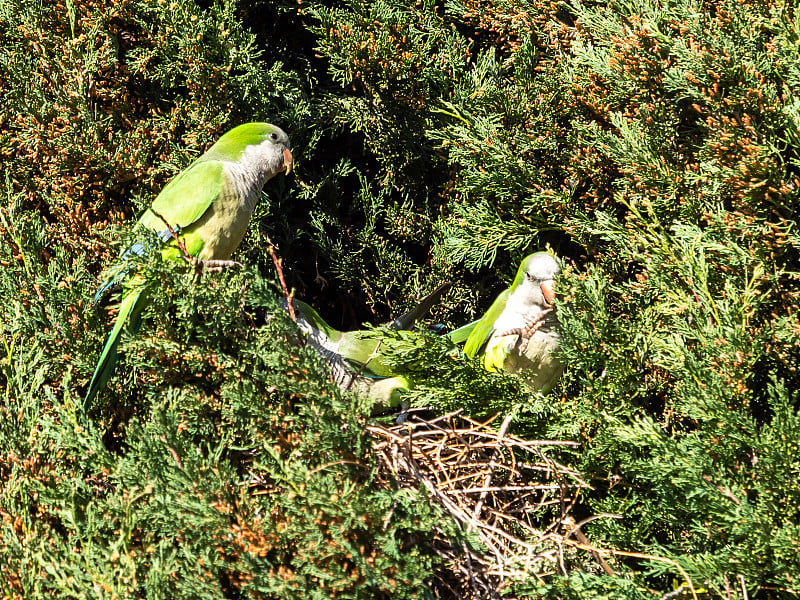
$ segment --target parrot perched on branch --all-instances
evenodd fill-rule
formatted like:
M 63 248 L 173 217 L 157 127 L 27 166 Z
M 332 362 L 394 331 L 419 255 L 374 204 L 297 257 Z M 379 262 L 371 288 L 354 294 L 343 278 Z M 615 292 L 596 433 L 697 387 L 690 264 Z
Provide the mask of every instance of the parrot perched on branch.
M 399 405 L 401 392 L 411 388 L 413 384 L 406 376 L 396 374 L 391 367 L 384 364 L 380 350 L 380 342 L 370 330 L 341 332 L 328 325 L 311 306 L 298 300 L 292 300 L 299 328 L 308 336 L 309 345 L 316 350 L 331 369 L 333 380 L 343 391 L 350 390 L 357 394 L 368 398 L 374 402 L 373 412 Z M 403 330 L 411 329 L 415 322 L 424 316 L 450 286 L 449 282 L 439 286 L 430 294 L 421 300 L 416 306 L 387 325 L 392 329 Z
M 558 320 L 552 306 L 555 297 L 554 278 L 562 270 L 559 262 L 547 252 L 538 252 L 528 256 L 522 261 L 511 286 L 500 294 L 481 319 L 449 333 L 450 338 L 457 342 L 465 338 L 464 353 L 471 358 L 477 355 L 487 370 L 501 370 L 522 375 L 534 389 L 546 393 L 554 386 L 564 370 L 564 366 L 553 354 L 558 345 Z
M 227 132 L 201 156 L 168 183 L 137 222 L 134 229 L 155 232 L 164 243 L 161 250 L 163 258 L 182 260 L 192 264 L 200 275 L 204 270 L 215 271 L 239 264 L 229 259 L 241 241 L 265 183 L 279 172 L 290 173 L 293 161 L 289 139 L 285 132 L 272 124 L 255 122 L 240 125 Z M 118 316 L 101 354 L 86 395 L 87 406 L 106 384 L 113 370 L 117 357 L 116 349 L 123 331 L 135 332 L 141 320 L 141 314 L 148 304 L 151 284 L 126 263 L 124 258 L 145 252 L 143 244 L 136 243 L 123 254 L 121 264 L 112 270 L 110 278 L 98 290 L 95 301 L 108 289 L 118 283 L 122 283 L 122 295 Z

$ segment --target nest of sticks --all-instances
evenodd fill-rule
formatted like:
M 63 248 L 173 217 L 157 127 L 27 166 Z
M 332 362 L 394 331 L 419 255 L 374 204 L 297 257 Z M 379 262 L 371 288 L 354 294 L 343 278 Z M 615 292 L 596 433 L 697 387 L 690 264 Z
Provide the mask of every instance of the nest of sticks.
M 512 418 L 506 417 L 497 429 L 498 415 L 483 423 L 461 416 L 458 411 L 426 420 L 420 412 L 412 412 L 404 423 L 389 427 L 374 425 L 368 426 L 380 463 L 380 470 L 387 484 L 416 490 L 423 486 L 430 495 L 464 530 L 477 536 L 486 550 L 477 551 L 466 546 L 455 547 L 442 532 L 436 532 L 435 550 L 445 559 L 445 568 L 440 569 L 436 589 L 440 598 L 500 598 L 504 589 L 513 584 L 557 571 L 566 573 L 564 547 L 588 550 L 604 569 L 608 568 L 600 555 L 593 553 L 571 515 L 581 490 L 589 487 L 576 471 L 554 460 L 559 448 L 578 445 L 567 441 L 530 441 L 506 433 Z

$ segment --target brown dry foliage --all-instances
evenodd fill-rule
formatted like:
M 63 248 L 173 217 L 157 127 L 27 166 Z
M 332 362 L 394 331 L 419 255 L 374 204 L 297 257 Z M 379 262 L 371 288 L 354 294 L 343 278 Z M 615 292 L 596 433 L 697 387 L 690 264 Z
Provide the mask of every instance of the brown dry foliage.
M 48 22 L 24 21 L 4 43 L 12 50 L 17 70 L 29 70 L 25 81 L 18 81 L 6 118 L 0 121 L 1 156 L 9 166 L 7 173 L 12 191 L 21 196 L 22 208 L 37 211 L 46 223 L 50 243 L 63 245 L 106 264 L 111 258 L 101 232 L 111 224 L 118 224 L 135 216 L 134 196 L 151 197 L 176 171 L 167 165 L 185 163 L 183 147 L 198 152 L 221 133 L 219 126 L 207 122 L 205 131 L 187 132 L 186 121 L 200 120 L 212 105 L 219 114 L 237 105 L 225 82 L 225 66 L 200 61 L 203 50 L 201 38 L 176 49 L 186 68 L 178 81 L 166 82 L 159 70 L 165 54 L 176 46 L 169 25 L 149 23 L 140 3 L 127 0 L 111 3 L 86 0 L 74 1 L 74 21 L 63 1 L 51 0 Z

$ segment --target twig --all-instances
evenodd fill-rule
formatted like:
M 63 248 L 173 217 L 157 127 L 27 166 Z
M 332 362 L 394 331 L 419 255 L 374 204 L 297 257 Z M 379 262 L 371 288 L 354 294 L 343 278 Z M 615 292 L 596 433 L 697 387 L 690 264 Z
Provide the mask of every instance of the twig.
M 660 600 L 670 600 L 679 596 L 689 589 L 689 585 L 683 584 L 676 589 L 661 596 Z
M 564 577 L 568 577 L 568 574 L 564 560 L 564 553 L 563 544 L 559 543 L 558 546 L 558 564 Z
M 507 485 L 505 486 L 486 486 L 463 489 L 458 489 L 448 490 L 447 493 L 466 495 L 480 493 L 483 500 L 489 492 L 507 492 L 530 491 L 536 490 L 539 491 L 562 489 L 560 485 Z M 473 513 L 476 518 L 479 518 L 479 514 Z M 576 489 L 580 486 L 574 486 Z M 476 506 L 476 509 L 480 507 Z
M 588 545 L 588 546 L 578 542 L 574 542 L 565 538 L 564 542 L 577 548 L 589 551 L 593 549 L 602 554 L 614 556 L 624 556 L 646 560 L 651 560 L 666 563 L 675 567 L 684 579 L 694 599 L 699 600 L 691 580 L 685 570 L 680 564 L 673 560 L 668 558 L 642 553 L 624 551 L 613 549 L 601 549 Z
M 740 583 L 742 589 L 743 599 L 744 600 L 748 600 L 748 595 L 744 577 L 740 573 L 736 576 Z
M 241 263 L 235 261 L 224 259 L 204 259 L 190 255 L 184 243 L 178 236 L 179 226 L 177 230 L 159 213 L 151 208 L 148 209 L 159 218 L 166 226 L 170 235 L 174 240 L 177 247 L 182 253 L 180 257 L 194 268 L 196 280 L 197 282 L 205 271 L 213 272 L 218 271 L 235 266 L 242 267 Z M 162 241 L 166 242 L 166 239 Z
M 147 210 L 149 210 L 164 223 L 171 237 L 174 239 L 179 250 L 183 253 L 181 258 L 190 264 L 195 265 L 193 258 L 189 254 L 183 241 L 179 237 L 177 232 L 167 220 L 165 217 L 151 207 Z
M 740 500 L 734 496 L 729 490 L 713 482 L 711 478 L 707 475 L 704 475 L 703 478 L 707 483 L 709 483 L 715 487 L 724 495 L 732 501 L 739 506 L 741 506 Z
M 293 291 L 290 293 L 286 284 L 283 272 L 281 261 L 276 255 L 273 244 L 267 239 L 268 250 L 276 269 L 282 289 L 286 298 L 289 314 L 292 320 L 296 323 L 297 319 L 293 305 Z
M 594 519 L 590 518 L 577 524 L 573 524 L 572 528 L 567 532 L 566 537 L 567 538 L 574 534 L 580 543 L 589 546 L 593 546 L 583 533 L 580 528 L 587 522 Z M 593 558 L 597 561 L 606 574 L 610 576 L 616 576 L 615 572 L 597 551 L 593 549 L 588 551 Z
M 379 340 L 375 348 L 370 355 L 366 361 L 360 365 L 358 369 L 350 374 L 350 380 L 345 388 L 345 391 L 349 391 L 356 380 L 363 372 L 366 368 L 369 363 L 376 354 L 383 340 Z
M 182 462 L 179 457 L 177 453 L 168 443 L 165 435 L 160 435 L 161 439 L 164 443 L 179 467 L 179 468 L 184 469 Z
M 466 543 L 462 541 L 462 549 L 466 558 L 467 567 L 468 575 L 473 591 L 476 595 L 478 593 L 477 584 L 473 572 L 470 553 L 467 547 L 466 548 Z
M 507 415 L 503 421 L 497 435 L 498 446 L 493 451 L 489 466 L 489 471 L 486 475 L 482 487 L 485 488 L 482 492 L 476 504 L 473 514 L 476 518 L 479 518 L 486 495 L 489 490 L 488 486 L 492 478 L 496 465 L 495 458 L 500 452 L 500 444 L 502 443 L 502 439 L 505 435 L 512 419 L 512 415 Z
M 546 309 L 539 314 L 533 321 L 520 328 L 515 328 L 499 334 L 500 337 L 511 335 L 518 335 L 522 341 L 520 345 L 519 351 L 521 354 L 525 352 L 530 340 L 535 332 L 543 326 L 545 317 L 552 312 L 552 309 Z

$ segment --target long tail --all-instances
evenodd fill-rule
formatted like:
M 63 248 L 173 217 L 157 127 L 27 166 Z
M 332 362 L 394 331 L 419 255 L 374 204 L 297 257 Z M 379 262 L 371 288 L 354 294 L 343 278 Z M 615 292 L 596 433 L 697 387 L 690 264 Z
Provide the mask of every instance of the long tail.
M 88 389 L 85 400 L 85 406 L 89 406 L 96 395 L 107 383 L 114 369 L 118 356 L 117 349 L 123 330 L 132 333 L 137 330 L 141 321 L 141 313 L 149 302 L 149 294 L 145 285 L 136 285 L 131 287 L 126 287 L 121 301 L 118 315 L 114 327 L 109 335 L 102 352 Z
M 476 320 L 468 324 L 458 328 L 446 334 L 453 342 L 457 344 L 466 341 L 479 322 L 479 320 Z
M 435 304 L 439 301 L 441 297 L 451 286 L 451 282 L 445 282 L 437 287 L 434 291 L 420 301 L 421 302 L 407 312 L 397 318 L 388 325 L 393 329 L 404 330 L 411 329 L 416 321 L 426 315 Z

